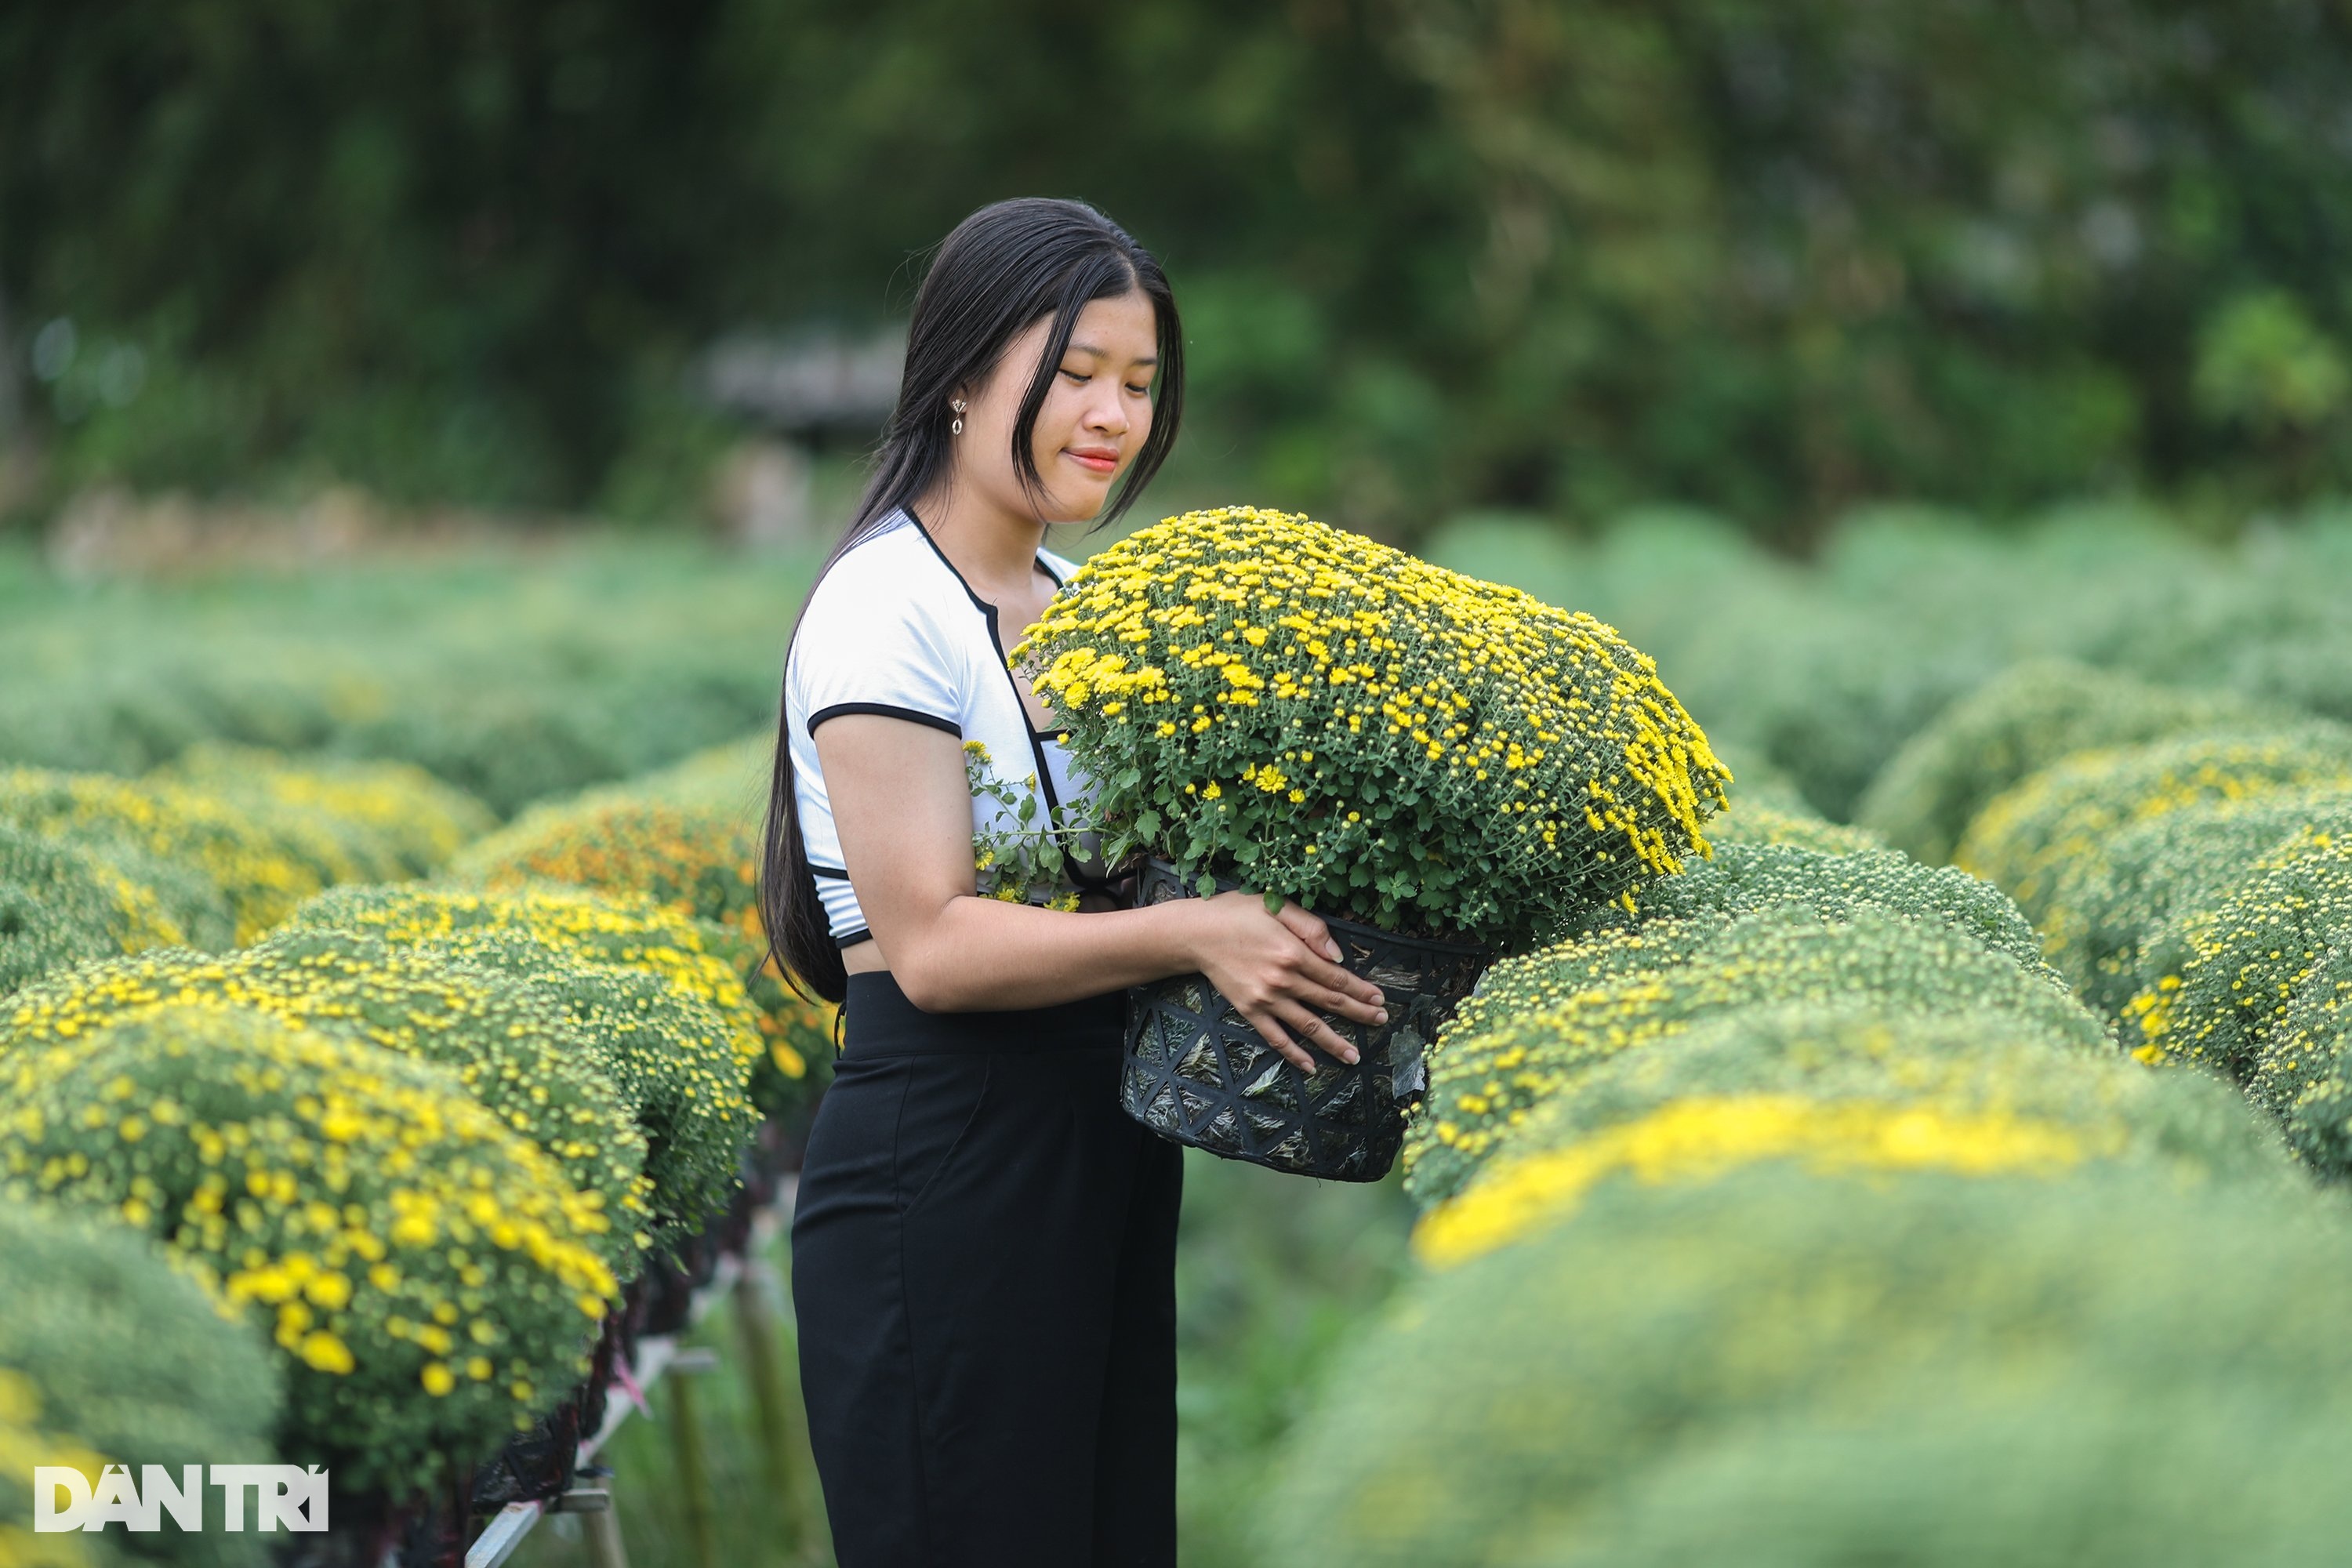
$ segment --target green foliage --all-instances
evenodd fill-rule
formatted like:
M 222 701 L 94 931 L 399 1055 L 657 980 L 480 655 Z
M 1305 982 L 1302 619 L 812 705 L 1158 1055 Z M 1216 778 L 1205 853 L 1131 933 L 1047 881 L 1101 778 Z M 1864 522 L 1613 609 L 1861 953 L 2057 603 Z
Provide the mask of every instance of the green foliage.
M 1748 1568 L 1810 1568 L 1825 1562 L 1960 1568 L 1996 1562 L 2025 1568 L 2191 1568 L 2248 1561 L 2319 1565 L 2337 1552 L 2347 1519 L 2323 1460 L 2333 1401 L 2277 1399 L 2268 1379 L 2259 1406 L 2228 1376 L 2208 1372 L 2185 1390 L 2146 1376 L 2124 1379 L 2102 1363 L 2079 1370 L 2056 1365 L 2021 1390 L 1994 1380 L 1959 1397 L 1949 1376 L 1918 1373 L 1887 1388 L 1866 1419 L 1826 1408 L 1792 1411 L 1704 1442 L 1643 1472 L 1601 1518 L 1568 1531 L 1546 1562 L 1565 1568 L 1652 1568 L 1735 1561 Z M 2150 1434 L 2159 1434 L 2165 1462 L 2148 1463 Z
M 1906 852 L 1929 862 L 1948 861 L 1971 821 L 1991 800 L 2026 777 L 2077 752 L 2136 744 L 2190 731 L 2275 728 L 2285 716 L 2274 710 L 2251 711 L 2242 700 L 2223 694 L 2174 690 L 2065 659 L 2020 664 L 1955 703 L 1907 741 L 1881 771 L 1858 804 L 1856 820 Z
M 1244 507 L 1187 514 L 1139 531 L 1090 559 L 1014 650 L 1067 735 L 1072 756 L 1098 780 L 1106 858 L 1116 864 L 1135 847 L 1160 853 L 1205 887 L 1222 878 L 1390 930 L 1440 931 L 1499 946 L 1517 945 L 1591 900 L 1623 895 L 1641 879 L 1672 872 L 1704 846 L 1699 825 L 1723 803 L 1722 767 L 1647 658 L 1599 623 L 1297 516 Z
M 1895 851 L 1864 847 L 1832 852 L 1800 844 L 1723 844 L 1709 860 L 1694 863 L 1679 876 L 1656 880 L 1643 889 L 1636 910 L 1601 910 L 1589 921 L 1581 934 L 1633 930 L 1647 919 L 1686 920 L 1701 916 L 1740 917 L 1781 905 L 1805 908 L 1830 921 L 1847 918 L 1858 908 L 1871 907 L 1948 927 L 2056 985 L 2059 977 L 2042 960 L 2040 940 L 2012 901 L 1991 884 L 1950 868 L 1928 866 Z
M 734 811 L 746 823 L 758 819 L 765 811 L 777 736 L 774 727 L 762 727 L 738 738 L 705 747 L 664 768 L 631 777 L 625 787 L 632 794 L 673 802 L 680 805 Z
M 1770 1462 L 1776 1433 L 1843 1429 L 1913 1435 L 1875 1464 L 1822 1479 L 1800 1447 L 1808 1484 L 1764 1511 L 1768 1538 L 1788 1542 L 1791 1514 L 1824 1519 L 1824 1536 L 1884 1516 L 1889 1499 L 1933 1498 L 1925 1523 L 1965 1512 L 1975 1521 L 1949 1542 L 1923 1533 L 1868 1560 L 1900 1563 L 2325 1561 L 2283 1551 L 2352 1528 L 2352 1504 L 2308 1456 L 2352 1410 L 2352 1357 L 2337 1325 L 2352 1271 L 2352 1241 L 2341 1215 L 2266 1184 L 2179 1184 L 2128 1168 L 2051 1181 L 1928 1173 L 1857 1180 L 1762 1166 L 1712 1183 L 1604 1183 L 1570 1223 L 1417 1281 L 1332 1367 L 1319 1407 L 1294 1434 L 1263 1529 L 1271 1568 L 1431 1568 L 1559 1560 L 1612 1539 L 1601 1529 L 1665 1531 L 1654 1487 L 1686 1477 L 1725 1486 Z M 2158 1495 L 2217 1500 L 2233 1534 L 2221 1551 L 2192 1512 L 2188 1534 L 2151 1542 L 2140 1515 L 2113 1500 L 2149 1497 Z M 2183 1439 L 2219 1472 L 2150 1464 L 2147 1447 L 2210 1413 L 2226 1424 Z M 2099 1438 L 2059 1472 L 2081 1488 L 2053 1492 L 2036 1467 L 2086 1424 Z M 1948 1496 L 1954 1477 L 1912 1466 L 1942 1452 L 1938 1434 L 1964 1449 L 1974 1490 Z M 1721 1493 L 1675 1493 L 1703 1533 Z M 2046 1431 L 2048 1441 L 1995 1448 L 1992 1433 Z M 1999 1548 L 1981 1557 L 1949 1556 L 1958 1542 L 1991 1538 Z M 1984 1503 L 2015 1491 L 2031 1501 L 2017 1517 Z M 2117 1556 L 2116 1540 L 2153 1553 Z
M 58 1207 L 0 1199 L 0 1254 L 9 1260 L 0 1288 L 0 1433 L 24 1417 L 50 1434 L 36 1452 L 37 1463 L 63 1464 L 66 1445 L 131 1468 L 161 1465 L 177 1480 L 183 1466 L 271 1462 L 283 1380 L 257 1334 L 221 1315 L 198 1284 L 166 1264 L 163 1250 L 121 1225 Z M 191 1568 L 257 1568 L 267 1561 L 266 1542 L 257 1534 L 232 1535 L 219 1530 L 216 1495 L 206 1498 L 208 1532 L 184 1533 L 168 1521 L 155 1532 L 133 1535 L 116 1529 L 90 1541 L 102 1563 L 180 1564 Z M 0 1499 L 0 1541 L 29 1538 L 30 1475 L 9 1474 Z M 26 1408 L 10 1411 L 11 1394 Z
M 329 1466 L 339 1485 L 401 1499 L 425 1491 L 501 1445 L 587 1370 L 586 1348 L 618 1285 L 596 1253 L 603 1215 L 544 1152 L 470 1097 L 449 1070 L 235 1009 L 171 1006 L 78 1037 L 13 1050 L 3 1062 L 13 1113 L 0 1128 L 0 1175 L 13 1190 L 107 1211 L 165 1241 L 220 1300 L 268 1323 L 287 1381 L 279 1451 Z
M 783 619 L 807 583 L 806 558 L 722 558 L 702 546 L 583 537 L 541 553 L 499 548 L 379 560 L 304 574 L 228 574 L 195 585 L 161 579 L 70 583 L 35 571 L 20 589 L 0 582 L 0 763 L 140 775 L 209 739 L 301 754 L 308 768 L 331 767 L 319 754 L 411 763 L 506 816 L 532 800 L 653 769 L 773 720 Z
M 715 922 L 697 922 L 698 931 L 707 949 L 725 959 L 738 974 L 755 1010 L 764 1048 L 752 1065 L 747 1093 L 761 1115 L 794 1124 L 814 1114 L 814 1105 L 831 1079 L 839 1018 L 838 1007 L 787 984 L 762 935 L 748 935 L 738 926 Z
M 2013 1015 L 2020 1027 L 2061 1047 L 2093 1052 L 2108 1044 L 2101 1026 L 2053 982 L 1930 916 L 1916 918 L 1859 901 L 1832 917 L 1794 903 L 1771 904 L 1739 918 L 1707 913 L 1687 921 L 1657 921 L 1497 966 L 1443 1030 L 1430 1055 L 1430 1089 L 1409 1123 L 1403 1157 L 1408 1190 L 1424 1208 L 1454 1194 L 1502 1148 L 1534 1109 L 1605 1060 L 1721 1016 L 1757 1006 L 1851 1005 L 1860 998 L 1889 1009 L 1933 1014 L 1987 1009 Z
M 2352 933 L 2339 933 L 2295 984 L 2286 1007 L 2271 1028 L 2263 1064 L 2282 1089 L 2293 1090 L 2282 1110 L 2288 1141 L 2313 1169 L 2332 1179 L 2352 1176 Z
M 1747 844 L 1799 847 L 1827 854 L 1851 854 L 1885 847 L 1882 839 L 1864 829 L 1828 822 L 1807 807 L 1794 811 L 1750 802 L 1742 798 L 1709 820 L 1707 830 L 1712 845 Z
M 629 1108 L 595 1062 L 595 1047 L 554 996 L 508 973 L 444 962 L 368 936 L 314 929 L 286 931 L 217 959 L 182 949 L 163 949 L 52 976 L 0 1004 L 0 1061 L 78 1037 L 99 1026 L 184 1003 L 261 1013 L 282 1022 L 444 1066 L 501 1123 L 543 1150 L 598 1211 L 597 1247 L 624 1278 L 635 1273 L 652 1225 L 673 1223 L 644 1173 L 647 1147 Z
M 2292 292 L 2274 289 L 2233 298 L 2207 322 L 2200 345 L 2194 377 L 2195 398 L 2210 416 L 2247 426 L 2259 435 L 2301 434 L 2341 419 L 2352 399 L 2352 374 L 2340 346 L 2316 324 Z
M 155 889 L 122 873 L 118 859 L 79 844 L 0 825 L 0 998 L 54 970 L 158 945 L 186 943 L 190 934 Z M 226 941 L 226 910 L 215 907 L 218 923 L 204 929 L 205 934 Z
M 645 1175 L 654 1191 L 656 1245 L 673 1240 L 726 1205 L 737 1186 L 740 1161 L 756 1116 L 745 1090 L 752 1065 L 764 1055 L 749 1000 L 730 961 L 706 950 L 694 925 L 643 899 L 607 898 L 568 889 L 505 896 L 430 889 L 358 888 L 333 890 L 303 905 L 281 931 L 328 931 L 378 940 L 436 965 L 457 965 L 509 977 L 562 1009 L 646 1136 Z
M 1762 806 L 1783 814 L 1818 816 L 1794 780 L 1784 769 L 1756 755 L 1745 742 L 1734 742 L 1717 746 L 1710 736 L 1710 746 L 1733 776 L 1727 789 L 1727 810 L 1746 806 Z
M 1370 1329 L 1382 1300 L 1412 1272 L 1404 1237 L 1410 1208 L 1393 1177 L 1377 1184 L 1306 1183 L 1257 1166 L 1187 1150 L 1176 1278 L 1179 1372 L 1179 1531 L 1184 1562 L 1221 1568 L 1247 1568 L 1257 1561 L 1248 1537 L 1266 1501 L 1269 1460 L 1310 1406 L 1323 1372 L 1356 1336 Z
M 72 1464 L 87 1477 L 101 1474 L 103 1459 L 70 1435 L 45 1425 L 37 1393 L 28 1380 L 11 1371 L 0 1370 L 0 1479 L 6 1487 L 0 1494 L 0 1530 L 7 1531 L 12 1549 L 11 1568 L 90 1568 L 95 1558 L 79 1533 L 63 1533 L 41 1542 L 32 1531 L 34 1487 L 37 1467 L 44 1463 Z
M 2315 826 L 2300 829 L 2263 855 L 2210 914 L 2185 919 L 2168 940 L 2186 950 L 2185 958 L 2170 949 L 2160 955 L 2170 965 L 2132 1005 L 2149 1046 L 2166 1057 L 2206 1064 L 2241 1079 L 2257 1100 L 2284 1114 L 2315 1079 L 2336 1071 L 2332 1040 L 2280 1031 L 2304 985 L 2352 929 L 2352 836 Z
M 294 825 L 330 840 L 341 858 L 337 881 L 394 881 L 433 874 L 465 843 L 497 826 L 486 805 L 412 763 L 323 756 L 292 756 L 257 747 L 209 741 L 198 742 L 150 777 L 179 784 L 226 801 L 282 831 Z
M 468 845 L 448 868 L 451 879 L 500 889 L 537 880 L 642 895 L 686 917 L 757 931 L 756 826 L 738 813 L 713 806 L 680 804 L 635 788 L 633 782 L 535 805 L 507 826 Z
M 2082 753 L 2024 780 L 1990 803 L 1970 826 L 1956 856 L 1960 868 L 2000 884 L 2037 923 L 2060 906 L 2074 907 L 2074 887 L 2097 874 L 2100 856 L 2119 831 L 2183 809 L 2285 788 L 2352 787 L 2352 730 L 2337 724 L 2310 723 L 2266 734 L 2200 736 Z M 2048 931 L 2044 948 L 2055 956 L 2072 948 L 2073 931 Z
M 1508 1143 L 1513 1156 L 1560 1148 L 1687 1100 L 1716 1096 L 1801 1095 L 1818 1104 L 1909 1105 L 1966 1115 L 2000 1114 L 2082 1131 L 2104 1155 L 2170 1163 L 2193 1176 L 2271 1181 L 2284 1192 L 2290 1172 L 2281 1146 L 2233 1091 L 2207 1074 L 2150 1071 L 2123 1057 L 2068 1050 L 2042 1024 L 1988 1007 L 1912 1013 L 1864 994 L 1844 1004 L 1746 1008 L 1601 1063 L 1571 1079 L 1531 1112 Z
M 766 1048 L 752 1068 L 751 1096 L 763 1114 L 789 1118 L 805 1115 L 827 1079 L 834 1054 L 835 1008 L 786 984 L 771 953 L 758 904 L 759 818 L 742 804 L 751 792 L 737 767 L 749 760 L 742 742 L 688 759 L 670 771 L 532 806 L 505 827 L 468 846 L 449 868 L 452 879 L 501 892 L 559 884 L 649 899 L 696 925 L 701 943 L 730 963 L 755 1007 Z
M 2065 658 L 2154 683 L 2236 692 L 2246 701 L 2239 724 L 2270 705 L 2287 705 L 2352 721 L 2352 603 L 2336 587 L 2352 569 L 2352 514 L 2326 510 L 2262 526 L 2226 549 L 2200 544 L 2174 519 L 2137 507 L 2073 506 L 1997 526 L 1995 519 L 1880 508 L 1848 514 L 1826 537 L 1810 570 L 1753 550 L 1729 523 L 1686 513 L 1628 513 L 1583 543 L 1554 526 L 1486 519 L 1442 531 L 1429 553 L 1600 616 L 1647 651 L 1735 773 L 1732 799 L 1776 774 L 1795 784 L 1811 808 L 1843 820 L 1906 740 L 2023 659 Z
M 204 791 L 167 783 L 133 784 L 110 777 L 21 768 L 0 770 L 0 826 L 94 847 L 100 855 L 131 854 L 180 865 L 210 881 L 234 914 L 236 940 L 249 942 L 283 918 L 298 901 L 325 887 L 347 864 L 324 834 L 268 823 Z
M 1929 494 L 1999 508 L 2102 482 L 2169 489 L 2218 467 L 2242 494 L 2291 494 L 2345 474 L 2340 172 L 2327 140 L 2277 132 L 2326 121 L 2347 53 L 2327 14 L 2264 0 L 2181 25 L 2149 3 L 2065 13 L 1942 3 L 1890 14 L 1847 0 L 1754 9 L 1688 0 L 1632 10 L 1581 0 L 1313 10 L 1178 0 L 1131 27 L 1073 30 L 1042 0 L 990 8 L 910 0 L 882 19 L 846 0 L 734 0 L 656 14 L 596 0 L 552 15 L 511 0 L 448 12 L 268 1 L 236 27 L 162 0 L 14 16 L 0 39 L 0 280 L 20 321 L 75 321 L 79 349 L 35 388 L 61 486 L 114 475 L 153 488 L 338 474 L 400 497 L 666 513 L 710 435 L 677 385 L 692 351 L 726 326 L 806 318 L 864 326 L 904 300 L 907 260 L 984 198 L 1040 190 L 1085 193 L 1169 258 L 1191 326 L 1200 442 L 1255 489 L 1391 524 L 1453 504 L 1549 505 L 1591 515 L 1661 494 L 1702 500 L 1790 538 L 1857 495 Z M 1066 138 L 1054 89 L 1074 79 L 1131 83 L 1126 114 L 1092 138 Z
M 2065 879 L 2043 919 L 2043 929 L 2056 942 L 2053 957 L 2091 1005 L 2104 1016 L 2120 1016 L 2132 999 L 2185 960 L 2189 935 L 2201 927 L 2257 860 L 2309 828 L 2352 831 L 2352 790 L 2288 788 L 2183 808 L 2117 830 L 2087 857 L 2080 873 Z

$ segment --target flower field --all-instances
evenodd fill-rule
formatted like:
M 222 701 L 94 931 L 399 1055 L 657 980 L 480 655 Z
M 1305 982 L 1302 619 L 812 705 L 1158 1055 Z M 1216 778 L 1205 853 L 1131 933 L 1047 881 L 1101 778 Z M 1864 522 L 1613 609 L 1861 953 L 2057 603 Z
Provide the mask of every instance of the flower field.
M 2352 1528 L 2330 1441 L 2351 1415 L 2352 930 L 2352 516 L 2311 516 L 2215 547 L 2129 511 L 2074 510 L 2001 531 L 1918 511 L 1857 515 L 1806 565 L 1769 558 L 1704 517 L 1649 513 L 1586 538 L 1508 517 L 1450 524 L 1422 552 L 1482 585 L 1399 554 L 1376 576 L 1313 555 L 1289 519 L 1236 510 L 1202 533 L 1142 531 L 1095 555 L 1100 581 L 1160 549 L 1203 582 L 1137 626 L 1104 626 L 1082 580 L 1040 630 L 1071 725 L 1139 735 L 1117 805 L 1196 837 L 1200 863 L 1371 916 L 1422 893 L 1512 947 L 1433 1044 L 1398 1186 L 1332 1198 L 1264 1173 L 1198 1183 L 1184 1241 L 1187 1561 L 1310 1565 L 2331 1563 Z M 804 566 L 603 545 L 545 558 L 287 579 L 61 586 L 15 557 L 0 570 L 0 1252 L 34 1261 L 0 1276 L 0 1565 L 115 1563 L 122 1537 L 29 1534 L 30 1465 L 293 1460 L 333 1468 L 337 1541 L 414 1546 L 514 1436 L 581 1421 L 583 1385 L 675 1301 L 790 1161 L 831 1058 L 831 1021 L 763 965 L 752 868 L 775 674 Z M 1383 748 L 1461 740 L 1517 684 L 1559 756 L 1432 783 L 1424 859 L 1313 835 L 1404 767 Z M 1674 742 L 1659 818 L 1553 812 L 1588 777 L 1575 727 L 1614 700 Z M 1360 706 L 1319 707 L 1160 646 L 1245 643 L 1314 670 L 1365 666 Z M 1221 710 L 1208 805 L 1141 741 Z M 1657 821 L 1727 771 L 1702 854 L 1643 855 Z M 268 1537 L 163 1533 L 135 1561 L 261 1563 Z M 1460 640 L 1383 647 L 1386 595 L 1459 615 Z M 1282 605 L 1218 600 L 1213 585 L 1255 570 Z M 1591 873 L 1597 845 L 1644 862 L 1640 881 Z M 747 1528 L 744 1562 L 782 1538 Z
M 487 562 L 318 580 L 49 586 L 20 562 L 0 576 L 12 661 L 0 746 L 0 1215 L 11 1256 L 44 1261 L 0 1282 L 1 1563 L 113 1563 L 123 1537 L 30 1534 L 31 1464 L 298 1461 L 331 1469 L 338 1561 L 373 1563 L 392 1544 L 427 1563 L 465 1526 L 467 1490 L 517 1436 L 573 1442 L 600 1414 L 603 1369 L 669 1315 L 793 1157 L 831 1059 L 830 1011 L 801 1001 L 767 963 L 752 892 L 768 676 L 757 668 L 805 568 L 782 564 L 736 591 L 740 637 L 722 660 L 667 635 L 686 614 L 725 616 L 722 574 L 643 546 L 614 558 L 588 548 L 486 590 Z M 268 1540 L 218 1532 L 136 1537 L 137 1561 L 263 1562 Z
M 1649 649 L 1736 773 L 1713 858 L 1493 970 L 1440 1037 L 1405 1154 L 1418 1273 L 1331 1362 L 1257 1515 L 1260 1560 L 1297 1568 L 1325 1564 L 2321 1563 L 2340 1555 L 2352 1511 L 2318 1436 L 2352 1417 L 2352 1364 L 2336 1326 L 2352 1266 L 2352 519 L 2319 517 L 2213 550 L 2127 515 L 2073 513 L 2003 539 L 1899 513 L 1852 521 L 1810 569 L 1769 564 L 1700 519 L 1646 518 L 1579 546 L 1504 521 L 1458 527 L 1435 553 L 1598 608 Z

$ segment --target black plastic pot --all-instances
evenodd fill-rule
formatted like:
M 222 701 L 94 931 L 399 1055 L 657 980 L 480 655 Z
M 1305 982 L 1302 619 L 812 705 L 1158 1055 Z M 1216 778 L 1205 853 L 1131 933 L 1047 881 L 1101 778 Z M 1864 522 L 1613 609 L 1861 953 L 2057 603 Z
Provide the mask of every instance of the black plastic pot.
M 1377 1181 L 1391 1167 L 1402 1142 L 1404 1111 L 1425 1089 L 1424 1048 L 1491 961 L 1488 952 L 1472 944 L 1406 938 L 1349 921 L 1326 917 L 1326 925 L 1342 950 L 1342 967 L 1382 988 L 1389 1022 L 1374 1026 L 1330 1016 L 1332 1026 L 1357 1047 L 1360 1059 L 1351 1066 L 1312 1050 L 1318 1069 L 1306 1074 L 1276 1052 L 1202 974 L 1182 975 L 1129 989 L 1122 1106 L 1136 1121 L 1171 1141 L 1288 1173 L 1348 1181 Z M 1193 895 L 1170 864 L 1152 859 L 1139 873 L 1136 901 L 1146 906 Z

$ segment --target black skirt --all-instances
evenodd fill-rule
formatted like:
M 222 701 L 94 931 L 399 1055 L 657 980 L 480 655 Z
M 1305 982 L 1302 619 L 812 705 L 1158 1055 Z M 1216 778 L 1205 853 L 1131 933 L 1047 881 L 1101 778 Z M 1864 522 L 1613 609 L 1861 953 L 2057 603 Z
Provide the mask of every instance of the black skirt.
M 1117 1101 L 1123 1008 L 1118 994 L 1042 1009 L 931 1016 L 913 1007 L 887 972 L 850 975 L 843 1050 L 809 1139 L 793 1222 L 793 1289 L 812 1439 L 840 1568 L 1171 1568 L 1175 1562 L 1174 1250 L 1181 1178 L 1181 1151 L 1128 1119 Z

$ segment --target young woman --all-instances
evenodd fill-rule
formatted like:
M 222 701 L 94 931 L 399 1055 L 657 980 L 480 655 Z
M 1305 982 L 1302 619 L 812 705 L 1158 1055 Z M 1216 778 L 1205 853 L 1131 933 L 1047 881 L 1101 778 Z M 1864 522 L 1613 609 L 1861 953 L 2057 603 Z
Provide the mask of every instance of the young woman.
M 1006 657 L 1073 568 L 1042 545 L 1047 525 L 1118 517 L 1173 444 L 1181 400 L 1181 342 L 1174 299 L 1155 258 L 1091 206 L 1020 199 L 973 213 L 940 246 L 916 300 L 900 394 L 863 501 L 813 589 L 790 643 L 766 835 L 762 904 L 781 963 L 845 1009 L 843 1050 L 810 1137 L 792 1232 L 802 1370 L 818 1469 L 842 1568 L 1167 1568 L 1174 1563 L 1174 1253 L 1181 1152 L 1125 1117 L 1117 1100 L 1125 985 L 1201 971 L 1302 1068 L 1309 1045 L 1354 1058 L 1322 1015 L 1380 1021 L 1380 990 L 1345 973 L 1321 921 L 1293 904 L 1272 915 L 1254 893 L 1126 910 L 1097 877 L 1072 910 L 979 896 L 973 837 L 1007 821 L 1004 793 L 1082 814 L 1090 790 L 1056 740 L 1051 715 Z M 965 746 L 976 741 L 1002 787 L 975 790 Z

